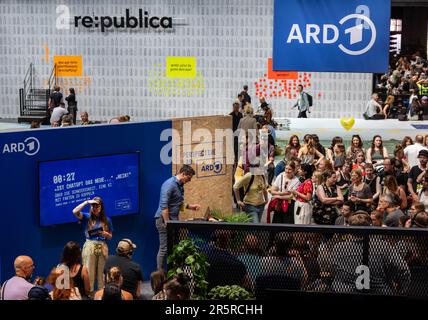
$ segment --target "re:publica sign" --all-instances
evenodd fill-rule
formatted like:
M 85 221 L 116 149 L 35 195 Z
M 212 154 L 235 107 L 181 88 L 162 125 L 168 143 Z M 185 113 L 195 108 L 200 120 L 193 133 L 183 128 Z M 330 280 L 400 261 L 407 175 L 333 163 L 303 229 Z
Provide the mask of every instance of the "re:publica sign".
M 108 16 L 74 16 L 74 27 L 77 28 L 80 26 L 90 29 L 96 28 L 100 28 L 101 32 L 105 32 L 106 30 L 111 28 L 122 29 L 135 29 L 139 28 L 141 29 L 145 28 L 146 29 L 151 28 L 156 29 L 160 28 L 165 29 L 173 29 L 172 17 L 166 17 L 150 16 L 148 11 L 144 11 L 141 7 L 138 11 L 138 16 L 133 16 L 129 9 L 125 9 L 125 16 L 116 17 Z M 56 29 L 69 29 L 73 21 L 70 14 L 70 7 L 63 5 L 58 6 L 56 11 L 58 15 L 56 22 Z
M 117 28 L 128 28 L 132 29 L 137 28 L 157 28 L 161 27 L 165 29 L 172 28 L 172 17 L 158 17 L 156 16 L 150 17 L 148 12 L 145 10 L 143 15 L 143 9 L 138 9 L 138 18 L 130 15 L 130 9 L 125 9 L 125 17 L 97 16 L 74 16 L 74 23 L 75 27 L 79 27 L 79 21 L 81 21 L 81 25 L 86 28 L 96 28 L 100 27 L 101 32 L 105 32 L 105 30 L 112 27 Z

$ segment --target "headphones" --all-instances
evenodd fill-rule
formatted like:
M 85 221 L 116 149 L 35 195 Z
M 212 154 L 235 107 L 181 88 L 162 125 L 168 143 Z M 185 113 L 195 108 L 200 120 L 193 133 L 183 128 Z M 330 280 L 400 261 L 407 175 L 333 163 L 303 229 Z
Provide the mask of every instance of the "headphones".
M 131 255 L 133 254 L 134 247 L 133 249 L 133 243 L 130 241 L 126 239 L 123 239 L 118 242 L 123 242 L 121 241 L 128 243 L 130 248 L 129 249 L 125 251 L 119 247 L 117 247 L 116 252 L 120 254 L 124 254 Z

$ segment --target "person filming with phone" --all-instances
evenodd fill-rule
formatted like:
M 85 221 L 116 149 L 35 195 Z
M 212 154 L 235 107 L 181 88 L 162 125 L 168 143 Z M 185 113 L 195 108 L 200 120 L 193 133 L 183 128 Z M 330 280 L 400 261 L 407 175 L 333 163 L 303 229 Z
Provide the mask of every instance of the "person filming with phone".
M 103 269 L 108 256 L 108 247 L 105 240 L 111 240 L 112 236 L 113 228 L 111 220 L 106 215 L 104 205 L 102 199 L 99 197 L 94 197 L 93 199 L 84 201 L 73 209 L 73 214 L 81 221 L 86 239 L 82 252 L 82 262 L 87 268 L 89 273 L 90 287 L 90 291 L 94 293 L 95 287 L 95 279 L 97 279 L 97 286 L 98 290 L 104 287 Z M 87 205 L 91 205 L 89 212 L 81 212 Z

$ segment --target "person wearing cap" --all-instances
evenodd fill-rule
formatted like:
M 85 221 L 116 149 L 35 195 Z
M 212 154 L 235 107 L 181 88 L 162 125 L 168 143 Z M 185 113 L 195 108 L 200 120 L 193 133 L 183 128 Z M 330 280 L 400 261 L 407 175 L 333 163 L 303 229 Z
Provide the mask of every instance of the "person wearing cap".
M 30 282 L 33 272 L 35 266 L 31 257 L 27 256 L 18 256 L 14 262 L 15 276 L 8 280 L 4 282 L 1 287 L 0 294 L 0 300 L 27 300 L 30 289 L 35 286 Z
M 428 150 L 422 149 L 418 153 L 419 164 L 412 167 L 409 173 L 407 183 L 408 190 L 412 197 L 415 202 L 418 202 L 419 196 L 418 198 L 418 193 L 423 189 L 422 181 L 424 176 L 427 169 L 428 157 Z
M 123 279 L 122 289 L 132 294 L 134 299 L 139 299 L 141 294 L 141 290 L 143 278 L 142 270 L 140 264 L 132 260 L 132 258 L 134 251 L 137 247 L 131 240 L 126 238 L 119 241 L 116 248 L 116 255 L 112 255 L 108 258 L 104 267 L 104 275 L 107 275 L 108 271 L 113 267 L 119 267 L 122 273 Z

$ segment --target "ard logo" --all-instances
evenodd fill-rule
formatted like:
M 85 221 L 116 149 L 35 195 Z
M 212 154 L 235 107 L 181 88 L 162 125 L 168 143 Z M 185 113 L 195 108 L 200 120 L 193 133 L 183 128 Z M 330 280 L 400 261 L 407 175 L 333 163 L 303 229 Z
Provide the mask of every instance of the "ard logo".
M 226 173 L 226 166 L 224 165 L 224 161 L 223 161 L 201 160 L 197 162 L 196 166 L 197 172 L 197 176 L 198 178 L 214 176 L 221 175 L 225 175 Z

